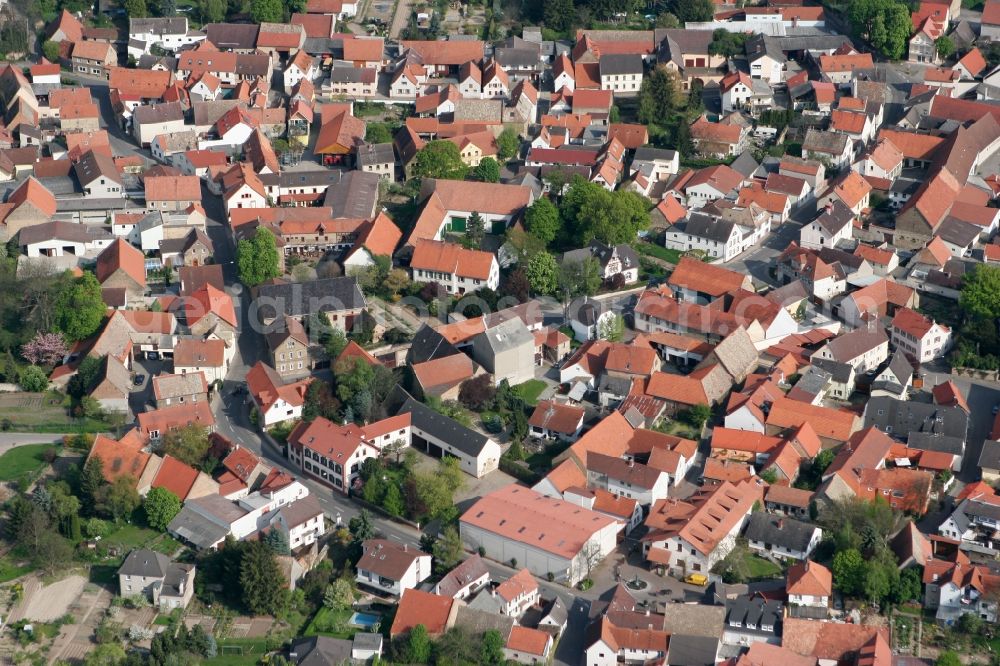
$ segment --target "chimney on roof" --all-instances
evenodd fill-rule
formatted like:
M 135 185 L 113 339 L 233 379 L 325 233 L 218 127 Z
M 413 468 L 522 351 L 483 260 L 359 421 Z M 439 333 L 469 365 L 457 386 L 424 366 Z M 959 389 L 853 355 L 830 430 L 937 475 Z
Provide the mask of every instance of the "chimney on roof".
M 404 543 L 403 546 L 404 553 L 408 551 L 408 544 Z

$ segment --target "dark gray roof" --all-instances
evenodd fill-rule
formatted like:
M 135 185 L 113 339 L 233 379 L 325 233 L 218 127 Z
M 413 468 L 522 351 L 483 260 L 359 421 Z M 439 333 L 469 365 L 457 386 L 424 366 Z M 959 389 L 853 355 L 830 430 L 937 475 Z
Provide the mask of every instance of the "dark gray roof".
M 203 27 L 207 40 L 221 49 L 228 50 L 253 50 L 256 46 L 260 26 L 256 24 L 214 23 Z
M 356 171 L 348 171 L 339 182 L 331 185 L 327 188 L 324 204 L 333 208 L 333 218 L 369 218 L 373 216 L 377 203 L 381 177 L 375 173 Z
M 490 328 L 479 335 L 496 355 L 513 349 L 521 349 L 523 353 L 534 353 L 534 337 L 522 321 L 518 318 L 513 318 L 502 322 Z
M 668 666 L 712 666 L 716 664 L 720 641 L 716 638 L 678 634 L 670 635 L 667 660 Z
M 850 364 L 827 359 L 813 358 L 811 361 L 812 365 L 827 373 L 832 380 L 841 383 L 847 383 L 851 381 L 851 375 L 854 369 Z
M 500 47 L 496 48 L 494 54 L 496 61 L 506 69 L 526 69 L 541 70 L 542 66 L 540 59 L 540 52 L 537 44 L 531 44 L 527 42 L 522 43 L 529 44 L 534 48 L 520 47 L 509 48 L 505 47 Z
M 372 144 L 368 143 L 356 146 L 356 155 L 359 168 L 369 165 L 391 164 L 395 162 L 395 153 L 393 145 L 390 141 L 389 143 Z
M 874 426 L 899 438 L 905 438 L 914 432 L 935 433 L 965 439 L 968 423 L 968 414 L 959 406 L 942 406 L 924 402 L 902 401 L 890 396 L 875 396 L 869 400 L 864 413 L 864 427 Z
M 258 287 L 256 302 L 264 320 L 286 314 L 296 317 L 311 315 L 320 312 L 331 312 L 361 309 L 366 305 L 364 297 L 354 277 L 336 277 L 300 283 L 269 284 Z
M 981 501 L 974 499 L 968 499 L 959 507 L 966 516 L 978 516 L 992 519 L 996 521 L 1000 522 L 1000 507 L 995 504 Z
M 161 588 L 161 594 L 170 597 L 180 597 L 184 595 L 183 585 L 187 583 L 188 573 L 194 568 L 194 564 L 169 563 Z
M 264 185 L 270 187 L 280 186 L 285 187 L 316 187 L 329 186 L 341 181 L 341 172 L 329 169 L 306 169 L 290 171 L 282 171 L 278 173 L 260 174 L 259 178 Z
M 754 633 L 764 636 L 780 636 L 781 621 L 783 616 L 783 606 L 780 601 L 742 595 L 726 602 L 726 626 L 744 633 Z M 781 520 L 781 518 L 757 512 L 752 518 L 759 516 Z M 798 522 L 783 518 L 786 522 Z
M 941 224 L 935 232 L 943 240 L 959 247 L 968 247 L 978 238 L 982 231 L 981 227 L 959 220 L 949 215 Z
M 600 316 L 605 310 L 603 302 L 587 297 L 578 297 L 569 303 L 568 312 L 568 318 L 572 321 L 576 321 L 585 326 L 592 326 L 596 324 Z M 571 253 L 567 253 L 564 257 L 564 261 L 571 260 L 565 257 Z
M 75 173 L 81 184 L 85 186 L 102 177 L 120 185 L 123 181 L 113 159 L 109 155 L 91 150 L 82 156 L 74 166 Z
M 691 212 L 686 219 L 680 221 L 673 226 L 689 235 L 725 244 L 730 238 L 736 225 L 734 221 L 723 219 L 699 212 Z
M 453 597 L 459 591 L 471 583 L 485 576 L 489 577 L 489 572 L 483 559 L 478 554 L 474 554 L 443 576 L 436 589 L 435 593 L 447 597 Z
M 568 620 L 568 611 L 565 605 L 558 596 L 546 603 L 545 602 L 541 620 L 542 623 L 553 624 L 560 626 L 564 626 Z
M 332 664 L 351 663 L 353 644 L 351 640 L 335 638 L 324 636 L 312 636 L 295 639 L 289 648 L 289 653 L 292 663 L 302 666 L 328 666 Z
M 171 559 L 165 555 L 149 549 L 137 549 L 130 552 L 118 571 L 119 575 L 139 576 L 143 577 L 162 578 L 166 576 Z
M 460 626 L 468 631 L 470 635 L 480 636 L 487 631 L 494 630 L 499 632 L 503 638 L 505 643 L 509 637 L 512 629 L 516 622 L 513 617 L 471 607 L 464 604 L 458 605 L 455 620 L 455 626 Z M 478 596 L 483 596 L 487 592 L 483 592 Z
M 980 468 L 995 470 L 1000 469 L 1000 441 L 992 440 L 984 440 L 982 451 L 978 463 Z
M 383 646 L 383 637 L 381 634 L 365 632 L 359 632 L 354 635 L 353 642 L 353 646 L 354 650 L 374 651 L 380 654 Z
M 770 57 L 778 62 L 786 62 L 787 59 L 781 49 L 779 43 L 772 38 L 761 34 L 756 34 L 746 41 L 745 46 L 745 50 L 748 62 L 752 62 L 765 55 Z
M 834 50 L 845 44 L 852 45 L 849 37 L 841 35 L 819 35 L 772 37 L 770 38 L 775 44 L 777 48 L 786 53 L 791 51 L 814 50 L 819 51 Z
M 407 354 L 407 362 L 412 365 L 453 355 L 461 352 L 433 328 L 425 324 L 415 334 L 411 342 L 410 348 Z
M 829 341 L 826 347 L 836 360 L 842 362 L 849 362 L 870 351 L 888 343 L 888 338 L 884 331 L 880 328 L 871 331 L 859 328 L 841 335 Z
M 818 130 L 810 128 L 807 132 L 802 145 L 802 151 L 815 151 L 835 155 L 840 155 L 844 153 L 847 148 L 849 137 L 844 134 L 828 131 Z
M 270 63 L 270 56 L 259 54 L 237 54 L 235 69 L 235 75 L 242 77 L 261 77 L 267 74 Z
M 677 155 L 676 151 L 667 149 L 656 148 L 647 146 L 641 146 L 635 150 L 633 163 L 637 162 L 659 160 L 668 161 L 673 161 Z
M 846 226 L 852 223 L 855 216 L 854 212 L 842 202 L 837 200 L 820 210 L 819 215 L 814 221 L 825 229 L 829 234 L 835 234 Z
M 749 151 L 744 151 L 730 164 L 730 168 L 738 172 L 746 178 L 749 178 L 760 166 Z
M 139 105 L 133 112 L 133 122 L 140 124 L 149 123 L 153 124 L 171 121 L 183 121 L 184 117 L 183 108 L 179 102 L 170 102 L 148 105 Z
M 150 33 L 156 35 L 162 35 L 166 34 L 177 35 L 187 35 L 188 25 L 186 17 L 152 17 L 148 18 L 129 18 L 129 34 L 144 33 Z
M 86 243 L 101 240 L 109 240 L 113 237 L 103 227 L 94 225 L 68 222 L 57 220 L 27 227 L 20 231 L 18 237 L 19 244 L 23 247 L 30 244 L 52 240 L 62 240 Z
M 448 443 L 456 449 L 469 456 L 478 458 L 490 439 L 484 435 L 465 427 L 456 421 L 435 411 L 409 396 L 398 413 L 410 413 L 412 426 Z
M 818 395 L 825 390 L 833 375 L 828 371 L 814 364 L 812 367 L 807 368 L 795 385 L 795 390 L 804 392 L 813 396 Z
M 789 550 L 805 552 L 816 529 L 814 525 L 793 519 L 760 512 L 752 514 L 745 530 L 744 536 L 749 540 L 762 542 L 780 546 Z
M 964 455 L 965 443 L 964 438 L 950 436 L 938 433 L 918 432 L 911 432 L 907 439 L 907 446 L 911 448 L 929 451 L 941 452 L 958 456 Z
M 614 75 L 620 75 L 641 74 L 643 71 L 643 63 L 642 56 L 638 54 L 608 54 L 602 56 L 599 62 L 601 76 Z

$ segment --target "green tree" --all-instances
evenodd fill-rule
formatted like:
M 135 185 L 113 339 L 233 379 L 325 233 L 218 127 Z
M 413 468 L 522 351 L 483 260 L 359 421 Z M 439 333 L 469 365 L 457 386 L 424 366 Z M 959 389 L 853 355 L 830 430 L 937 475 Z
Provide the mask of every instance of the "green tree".
M 677 17 L 681 24 L 689 22 L 704 22 L 712 20 L 715 10 L 712 0 L 671 0 L 668 4 L 668 9 Z
M 95 508 L 98 504 L 105 481 L 103 474 L 103 462 L 99 457 L 95 456 L 89 459 L 85 464 L 81 472 L 79 481 L 80 493 L 83 506 L 91 513 L 95 511 Z
M 448 572 L 461 562 L 464 551 L 462 541 L 457 529 L 450 525 L 445 527 L 440 536 L 435 542 L 432 551 L 435 567 L 440 573 Z
M 459 149 L 456 144 L 446 140 L 435 140 L 429 142 L 417 153 L 414 164 L 414 175 L 420 177 L 461 180 L 465 178 L 468 173 L 468 166 L 462 161 Z
M 60 54 L 59 49 L 59 44 L 50 40 L 46 40 L 42 45 L 42 51 L 45 58 L 51 62 L 58 63 Z
M 946 651 L 939 654 L 934 666 L 963 666 L 959 655 L 953 651 Z
M 525 228 L 546 245 L 550 243 L 556 238 L 561 226 L 558 208 L 546 197 L 540 197 L 527 208 L 525 215 Z
M 505 163 L 517 156 L 520 149 L 521 140 L 516 130 L 510 126 L 506 126 L 497 137 L 496 141 L 498 149 L 498 162 Z
M 506 232 L 506 241 L 513 249 L 520 264 L 526 264 L 532 257 L 546 249 L 546 244 L 540 239 L 532 233 L 524 231 L 518 227 L 509 227 Z
M 964 312 L 973 316 L 988 319 L 994 319 L 1000 316 L 1000 266 L 996 266 L 984 264 L 976 264 L 971 272 L 964 274 L 959 301 L 960 306 Z
M 18 376 L 18 383 L 23 391 L 30 392 L 44 392 L 48 387 L 49 382 L 46 373 L 39 367 L 33 365 L 27 366 L 21 370 Z
M 544 0 L 543 15 L 544 23 L 546 27 L 560 32 L 568 30 L 572 27 L 576 14 L 576 10 L 572 0 Z
M 84 661 L 84 666 L 119 666 L 125 663 L 127 656 L 124 649 L 120 643 L 106 643 L 99 645 L 88 653 Z
M 149 16 L 147 4 L 145 0 L 124 0 L 123 7 L 130 18 L 143 18 Z
M 345 578 L 341 577 L 332 582 L 325 590 L 323 600 L 324 607 L 334 610 L 342 610 L 351 608 L 354 602 L 354 590 L 351 581 Z
M 505 663 L 504 644 L 503 637 L 497 629 L 491 629 L 484 632 L 482 640 L 480 664 L 500 665 Z
M 370 512 L 363 508 L 357 517 L 350 519 L 348 527 L 353 540 L 359 543 L 372 538 L 376 535 Z
M 416 473 L 413 478 L 415 498 L 423 508 L 429 518 L 445 518 L 456 509 L 453 504 L 453 493 L 445 479 L 435 473 Z
M 402 516 L 405 511 L 405 504 L 402 492 L 396 483 L 386 484 L 384 495 L 382 496 L 381 505 L 383 509 L 392 515 L 397 516 Z M 367 483 L 365 487 L 367 490 Z
M 408 663 L 423 664 L 429 663 L 431 657 L 432 645 L 425 626 L 422 624 L 417 624 L 409 633 L 407 640 Z
M 696 404 L 691 407 L 681 414 L 680 417 L 683 421 L 696 428 L 702 428 L 711 415 L 711 411 L 708 405 L 702 404 Z
M 621 315 L 616 314 L 601 321 L 599 328 L 599 337 L 610 342 L 621 342 L 624 334 L 624 321 Z
M 745 51 L 745 44 L 748 38 L 748 33 L 734 33 L 724 29 L 718 29 L 713 32 L 713 38 L 708 50 L 710 54 L 723 56 L 729 59 L 744 55 Z
M 180 512 L 182 505 L 181 500 L 172 492 L 162 487 L 151 488 L 143 501 L 143 506 L 147 519 L 147 523 L 151 528 L 164 531 L 176 515 Z
M 889 595 L 891 587 L 890 575 L 885 567 L 881 566 L 880 562 L 872 561 L 867 564 L 864 573 L 863 586 L 864 592 L 869 601 L 880 604 L 882 600 Z M 895 571 L 894 566 L 893 562 L 893 571 Z
M 656 28 L 675 29 L 680 28 L 680 22 L 675 14 L 668 12 L 662 12 L 657 16 L 656 23 Z
M 483 158 L 475 168 L 474 172 L 476 179 L 489 183 L 497 183 L 500 179 L 500 167 L 496 159 L 487 156 Z
M 473 211 L 467 220 L 466 225 L 465 237 L 468 243 L 474 247 L 479 247 L 485 233 L 484 222 L 482 217 L 477 211 Z
M 106 309 L 101 294 L 101 287 L 93 273 L 85 273 L 80 277 L 73 279 L 64 278 L 59 286 L 55 300 L 55 328 L 70 342 L 86 339 L 95 333 L 102 323 Z
M 141 499 L 136 489 L 137 480 L 129 475 L 119 476 L 113 483 L 104 485 L 101 490 L 98 506 L 102 507 L 105 512 L 117 521 L 128 518 L 140 505 Z
M 240 280 L 249 287 L 257 286 L 269 279 L 280 276 L 280 258 L 273 233 L 265 227 L 258 227 L 253 239 L 240 239 L 237 248 L 237 263 Z
M 848 11 L 848 18 L 852 26 L 859 35 L 890 59 L 898 59 L 905 54 L 912 29 L 909 7 L 904 3 L 893 0 L 855 0 L 850 3 Z
M 240 576 L 239 583 L 242 590 L 244 605 L 255 614 L 264 614 L 275 615 L 281 610 L 284 595 L 282 589 L 284 581 L 274 553 L 266 544 L 257 541 L 246 543 L 243 547 L 243 554 L 240 566 Z
M 640 88 L 638 117 L 641 122 L 648 125 L 665 125 L 667 119 L 671 117 L 682 104 L 679 79 L 676 73 L 662 65 L 656 67 L 645 77 Z
M 946 59 L 955 53 L 956 49 L 954 42 L 951 38 L 946 35 L 943 35 L 936 40 L 935 45 L 938 56 L 943 59 Z
M 832 571 L 835 586 L 843 593 L 849 596 L 855 596 L 864 592 L 866 573 L 866 563 L 861 553 L 857 549 L 852 548 L 840 551 L 835 554 L 832 565 Z
M 369 122 L 366 127 L 365 141 L 370 144 L 388 143 L 392 143 L 392 134 L 387 124 L 379 122 Z
M 543 295 L 553 293 L 557 286 L 558 266 L 554 257 L 547 252 L 542 251 L 533 256 L 528 262 L 525 271 L 526 276 L 531 287 L 535 293 Z
M 922 583 L 920 573 L 916 568 L 910 567 L 901 572 L 891 589 L 889 595 L 892 602 L 896 604 L 900 604 L 915 600 L 921 600 Z
M 583 246 L 595 238 L 609 245 L 634 242 L 639 232 L 648 227 L 650 203 L 646 198 L 636 193 L 622 190 L 611 192 L 597 184 L 589 182 L 578 176 L 573 181 L 562 202 L 561 213 L 574 246 Z
M 159 0 L 159 10 L 160 16 L 167 17 L 171 17 L 177 15 L 177 0 Z
M 578 296 L 585 295 L 594 295 L 600 287 L 602 279 L 600 265 L 598 261 L 592 257 L 588 257 L 580 261 L 564 261 L 560 264 L 558 280 L 559 291 L 563 297 L 565 303 Z
M 284 19 L 284 8 L 281 0 L 250 0 L 249 5 L 249 12 L 253 22 L 258 23 L 270 22 L 271 23 L 282 23 Z
M 163 437 L 163 451 L 190 466 L 199 467 L 205 459 L 210 445 L 206 429 L 202 426 L 193 423 L 170 431 Z
M 227 4 L 226 0 L 199 0 L 198 6 L 200 15 L 203 23 L 214 23 L 223 21 L 226 16 Z

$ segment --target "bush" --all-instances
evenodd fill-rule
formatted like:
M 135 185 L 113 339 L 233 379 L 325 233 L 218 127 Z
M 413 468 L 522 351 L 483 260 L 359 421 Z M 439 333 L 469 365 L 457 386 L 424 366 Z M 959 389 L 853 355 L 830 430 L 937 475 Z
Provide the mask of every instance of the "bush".
M 586 578 L 578 583 L 578 588 L 582 591 L 588 590 L 593 587 L 594 583 L 592 579 Z
M 43 370 L 36 366 L 26 366 L 19 374 L 18 382 L 22 390 L 28 392 L 44 392 L 48 387 L 49 382 L 47 377 Z

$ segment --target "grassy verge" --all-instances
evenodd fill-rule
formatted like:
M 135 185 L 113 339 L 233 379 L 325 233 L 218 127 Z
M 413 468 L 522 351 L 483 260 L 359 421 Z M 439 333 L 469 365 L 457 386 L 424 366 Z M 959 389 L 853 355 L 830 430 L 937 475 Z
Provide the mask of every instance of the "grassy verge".
M 755 555 L 748 555 L 745 560 L 747 567 L 748 574 L 751 579 L 770 578 L 776 578 L 782 574 L 782 570 L 780 566 L 768 560 L 759 557 Z
M 74 418 L 69 415 L 66 402 L 59 395 L 50 393 L 11 393 L 0 395 L 0 422 L 6 430 L 18 432 L 56 433 L 97 432 L 106 431 L 111 427 L 107 422 L 97 419 L 84 419 Z
M 33 570 L 30 565 L 20 565 L 13 562 L 6 558 L 0 558 L 0 583 L 5 583 L 21 576 Z
M 682 253 L 677 250 L 668 248 L 648 242 L 637 242 L 636 249 L 641 253 L 676 265 L 680 260 Z
M 26 476 L 31 476 L 38 473 L 47 464 L 44 457 L 46 452 L 58 448 L 51 444 L 29 444 L 16 447 L 0 455 L 0 481 L 13 481 Z
M 532 379 L 512 387 L 515 393 L 521 397 L 527 404 L 532 405 L 537 404 L 540 395 L 545 389 L 547 385 L 544 381 L 536 379 Z
M 332 609 L 325 607 L 321 607 L 307 625 L 303 633 L 306 636 L 320 635 L 341 638 L 351 638 L 358 630 L 348 625 L 348 621 L 353 613 L 352 609 Z
M 204 663 L 220 666 L 234 666 L 255 665 L 261 662 L 262 657 L 271 649 L 266 638 L 240 638 L 238 639 L 224 639 L 218 640 L 218 651 L 217 656 L 211 659 L 207 659 Z

